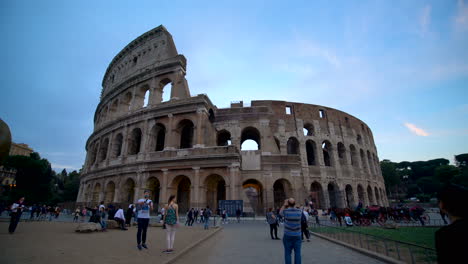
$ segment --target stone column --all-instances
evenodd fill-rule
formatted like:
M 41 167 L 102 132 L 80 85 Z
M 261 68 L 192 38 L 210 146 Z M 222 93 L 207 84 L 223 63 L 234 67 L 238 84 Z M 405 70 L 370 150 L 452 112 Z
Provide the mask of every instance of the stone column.
M 229 166 L 230 176 L 230 192 L 231 196 L 230 197 L 231 200 L 238 200 L 240 199 L 239 192 L 239 164 L 231 164 L 233 165 Z
M 194 174 L 193 195 L 192 203 L 193 207 L 200 207 L 201 202 L 200 199 L 200 167 L 192 167 L 193 171 L 194 169 Z
M 163 175 L 162 177 L 161 194 L 160 193 L 161 197 L 160 202 L 161 206 L 164 206 L 165 204 L 165 202 L 168 198 L 167 190 L 168 186 L 168 169 L 162 169 Z
M 197 109 L 197 115 L 196 134 L 196 143 L 194 146 L 194 148 L 204 147 L 203 140 L 203 128 L 202 123 L 203 125 L 204 114 L 206 111 L 206 110 L 202 108 L 198 108 L 200 109 Z
M 153 78 L 150 82 L 150 94 L 148 104 L 150 106 L 154 106 L 162 102 L 162 87 L 159 87 L 157 78 Z
M 112 152 L 112 144 L 113 146 L 112 142 L 114 137 L 114 132 L 115 131 L 111 132 L 109 139 L 109 141 L 107 149 L 107 155 L 105 160 L 106 168 L 109 164 L 110 156 L 111 156 Z
M 121 154 L 120 157 L 122 157 L 124 162 L 125 157 L 127 156 L 128 148 L 128 125 L 126 125 L 124 129 L 122 144 Z
M 167 131 L 166 133 L 166 137 L 165 141 L 167 142 L 166 146 L 164 150 L 172 150 L 176 149 L 177 144 L 175 142 L 176 138 L 175 137 L 175 130 L 173 127 L 173 116 L 172 114 L 168 114 L 168 120 L 169 118 Z

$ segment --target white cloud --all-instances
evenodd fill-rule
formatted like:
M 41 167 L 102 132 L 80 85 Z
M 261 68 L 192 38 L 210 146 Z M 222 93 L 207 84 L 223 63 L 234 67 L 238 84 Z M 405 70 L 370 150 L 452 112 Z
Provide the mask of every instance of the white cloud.
M 464 0 L 459 0 L 458 3 L 458 10 L 457 14 L 455 18 L 455 26 L 457 30 L 463 31 L 468 30 L 468 6 L 465 5 Z
M 62 169 L 75 170 L 79 170 L 79 168 L 77 168 L 71 165 L 65 165 L 53 163 L 51 165 L 53 169 Z
M 427 5 L 423 8 L 422 13 L 419 19 L 420 29 L 421 35 L 425 35 L 429 32 L 429 28 L 431 21 L 431 11 L 432 7 L 429 5 Z
M 405 122 L 404 125 L 414 134 L 418 136 L 429 136 L 429 133 L 413 124 Z

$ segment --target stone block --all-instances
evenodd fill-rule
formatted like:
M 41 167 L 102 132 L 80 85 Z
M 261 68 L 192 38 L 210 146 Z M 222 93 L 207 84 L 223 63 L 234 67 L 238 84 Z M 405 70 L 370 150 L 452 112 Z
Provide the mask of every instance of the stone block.
M 76 232 L 85 233 L 93 232 L 98 231 L 101 229 L 101 225 L 97 223 L 89 222 L 85 223 L 81 223 L 77 226 L 75 230 Z

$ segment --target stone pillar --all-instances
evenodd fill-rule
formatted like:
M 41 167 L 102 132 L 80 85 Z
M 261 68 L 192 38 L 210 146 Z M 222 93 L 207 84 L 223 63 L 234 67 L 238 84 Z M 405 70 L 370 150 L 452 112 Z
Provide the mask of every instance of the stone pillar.
M 111 132 L 109 139 L 109 142 L 107 148 L 107 155 L 105 160 L 106 168 L 109 164 L 110 156 L 111 156 L 112 152 L 112 143 L 114 136 L 114 132 L 115 131 Z
M 168 197 L 167 191 L 168 187 L 168 169 L 162 169 L 163 174 L 162 178 L 161 189 L 161 194 L 160 192 L 161 197 L 160 202 L 161 206 L 164 206 Z
M 173 126 L 173 116 L 172 114 L 168 114 L 168 119 L 169 119 L 168 123 L 168 127 L 167 129 L 165 142 L 167 142 L 166 146 L 164 150 L 172 150 L 176 149 L 177 144 L 175 142 L 177 139 L 174 137 L 176 136 L 174 127 Z
M 126 125 L 124 129 L 123 135 L 122 146 L 121 152 L 121 156 L 123 159 L 127 156 L 128 150 L 128 125 Z
M 162 102 L 162 87 L 159 87 L 157 78 L 153 78 L 150 82 L 150 94 L 148 104 L 150 106 L 154 106 Z
M 197 113 L 196 136 L 196 144 L 194 144 L 194 148 L 203 147 L 204 147 L 203 140 L 203 120 L 204 114 L 206 111 L 205 109 L 201 108 L 199 109 L 197 109 Z
M 194 171 L 194 176 L 193 181 L 194 179 L 193 190 L 193 199 L 191 199 L 193 207 L 200 207 L 201 203 L 200 198 L 200 167 L 192 167 L 192 168 Z
M 240 199 L 239 192 L 239 178 L 240 180 L 239 173 L 239 164 L 231 164 L 233 165 L 229 166 L 230 176 L 230 194 L 231 194 L 229 198 L 232 200 L 238 200 Z

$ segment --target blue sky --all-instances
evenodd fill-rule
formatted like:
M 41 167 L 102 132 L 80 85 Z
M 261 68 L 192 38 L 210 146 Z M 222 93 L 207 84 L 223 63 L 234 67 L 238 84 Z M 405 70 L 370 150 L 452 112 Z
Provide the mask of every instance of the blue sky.
M 373 131 L 380 159 L 415 161 L 443 157 L 453 162 L 453 155 L 468 152 L 468 1 L 216 1 L 30 1 L 13 0 L 0 2 L 0 23 L 2 59 L 0 81 L 0 117 L 9 124 L 15 142 L 27 143 L 52 163 L 54 168 L 78 169 L 85 160 L 85 143 L 93 128 L 93 117 L 100 95 L 102 78 L 110 61 L 128 43 L 143 33 L 162 24 L 172 33 L 179 52 L 189 60 L 187 77 L 192 95 L 206 93 L 218 107 L 228 107 L 231 101 L 268 99 L 293 101 L 330 106 L 352 114 L 367 123 Z

